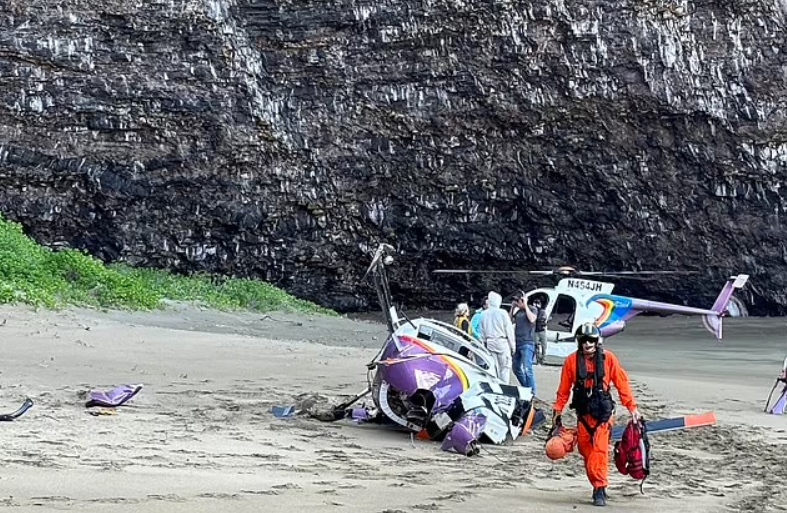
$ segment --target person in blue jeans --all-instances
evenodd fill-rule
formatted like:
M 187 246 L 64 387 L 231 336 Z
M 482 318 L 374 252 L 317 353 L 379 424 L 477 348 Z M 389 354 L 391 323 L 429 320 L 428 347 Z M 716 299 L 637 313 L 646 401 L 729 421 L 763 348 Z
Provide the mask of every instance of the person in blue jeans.
M 537 308 L 533 305 L 527 305 L 525 295 L 521 292 L 512 304 L 511 314 L 515 329 L 516 348 L 513 357 L 513 371 L 520 384 L 524 387 L 530 387 L 535 397 L 536 391 L 536 384 L 533 366 L 535 355 L 535 325 L 537 317 Z

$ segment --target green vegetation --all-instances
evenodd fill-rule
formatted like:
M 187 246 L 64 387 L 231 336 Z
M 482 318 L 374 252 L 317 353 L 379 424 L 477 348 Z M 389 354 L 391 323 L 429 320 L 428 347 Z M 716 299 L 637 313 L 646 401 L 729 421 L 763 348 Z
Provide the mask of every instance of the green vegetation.
M 0 215 L 0 303 L 20 303 L 55 308 L 71 305 L 110 308 L 143 309 L 163 308 L 165 300 L 186 301 L 221 310 L 242 309 L 261 311 L 281 310 L 336 315 L 335 313 L 310 302 L 298 299 L 266 282 L 250 279 L 224 278 L 206 274 L 179 276 L 161 270 L 133 268 L 122 264 L 105 265 L 99 260 L 81 251 L 70 249 L 54 251 L 39 245 L 25 235 L 21 225 L 7 220 Z

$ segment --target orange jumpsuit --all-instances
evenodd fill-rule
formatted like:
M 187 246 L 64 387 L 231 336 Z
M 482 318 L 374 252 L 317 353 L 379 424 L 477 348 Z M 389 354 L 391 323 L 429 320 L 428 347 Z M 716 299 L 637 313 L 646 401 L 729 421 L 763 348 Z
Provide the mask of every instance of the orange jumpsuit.
M 607 422 L 596 427 L 597 422 L 589 415 L 585 415 L 584 419 L 591 428 L 595 428 L 595 434 L 593 438 L 583 423 L 578 421 L 578 449 L 585 462 L 586 475 L 594 488 L 608 487 L 608 469 L 611 428 L 614 422 L 614 416 Z M 605 360 L 604 390 L 610 390 L 610 382 L 614 383 L 622 404 L 630 411 L 634 411 L 637 406 L 630 387 L 628 375 L 614 354 L 608 350 L 604 350 Z M 572 389 L 577 379 L 577 365 L 576 352 L 568 356 L 563 365 L 556 400 L 552 408 L 561 414 L 569 400 Z M 587 373 L 586 387 L 592 387 L 595 368 L 595 355 L 585 357 Z

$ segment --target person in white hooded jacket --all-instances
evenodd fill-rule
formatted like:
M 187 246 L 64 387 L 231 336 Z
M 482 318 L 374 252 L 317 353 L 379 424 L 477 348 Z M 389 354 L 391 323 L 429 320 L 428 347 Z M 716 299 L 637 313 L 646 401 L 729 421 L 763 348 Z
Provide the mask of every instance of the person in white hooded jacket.
M 516 348 L 514 327 L 508 312 L 501 308 L 502 298 L 498 293 L 491 291 L 488 295 L 488 307 L 481 319 L 480 326 L 484 344 L 489 351 L 496 357 L 498 378 L 504 382 L 509 383 L 512 361 L 512 355 Z

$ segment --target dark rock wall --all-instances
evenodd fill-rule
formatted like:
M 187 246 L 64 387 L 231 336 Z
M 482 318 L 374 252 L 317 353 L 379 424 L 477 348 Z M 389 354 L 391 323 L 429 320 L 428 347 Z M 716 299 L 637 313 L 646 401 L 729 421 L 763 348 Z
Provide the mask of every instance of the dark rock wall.
M 101 258 L 186 271 L 201 270 L 265 278 L 300 296 L 340 309 L 377 307 L 371 288 L 359 283 L 374 247 L 385 240 L 401 251 L 393 276 L 397 297 L 408 306 L 446 307 L 462 299 L 477 300 L 491 285 L 504 291 L 546 283 L 430 275 L 436 267 L 527 268 L 571 264 L 583 269 L 635 270 L 676 268 L 702 271 L 701 276 L 622 284 L 620 291 L 709 307 L 729 273 L 746 272 L 752 276 L 743 298 L 752 313 L 786 313 L 785 178 L 787 174 L 787 0 L 722 2 L 549 0 L 544 2 L 435 0 L 314 1 L 224 0 L 92 1 L 0 0 L 0 212 L 24 225 L 42 244 L 85 248 Z

